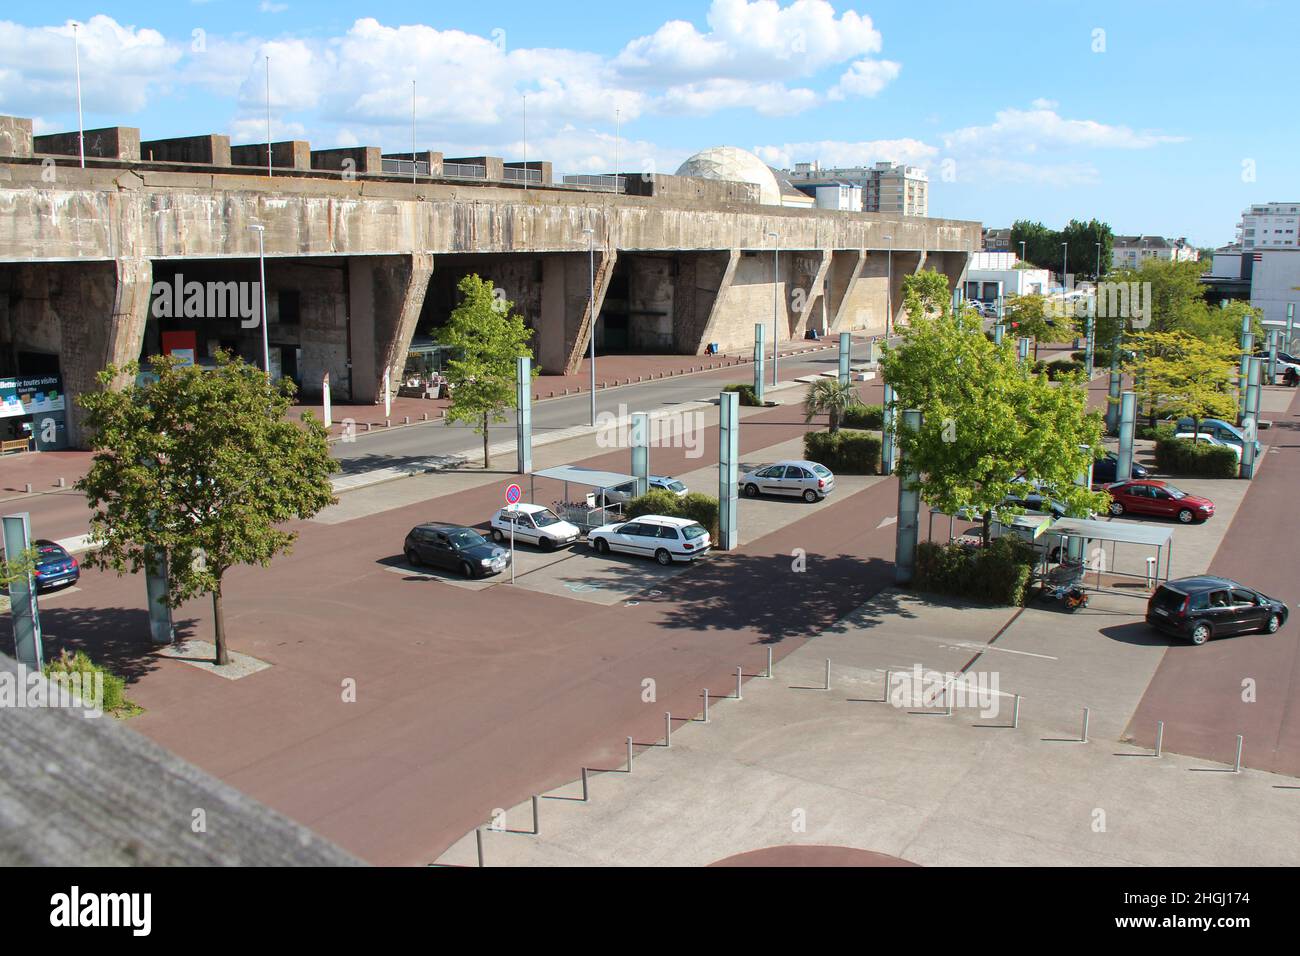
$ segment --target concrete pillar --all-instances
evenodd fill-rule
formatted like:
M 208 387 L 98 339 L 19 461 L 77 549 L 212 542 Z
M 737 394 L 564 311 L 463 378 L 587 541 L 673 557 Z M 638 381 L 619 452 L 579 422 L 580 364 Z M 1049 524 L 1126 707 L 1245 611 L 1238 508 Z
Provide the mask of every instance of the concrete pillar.
M 1268 354 L 1267 374 L 1265 380 L 1267 384 L 1272 385 L 1276 384 L 1276 377 L 1278 345 L 1277 341 L 1278 337 L 1278 333 L 1275 329 L 1268 333 Z
M 522 476 L 532 472 L 532 433 L 531 412 L 532 390 L 532 366 L 531 357 L 520 355 L 517 359 L 516 403 L 517 437 L 517 472 Z
M 765 329 L 763 323 L 755 323 L 754 330 L 754 381 L 753 385 L 756 398 L 761 404 L 764 400 L 765 378 L 765 353 L 764 349 Z
M 629 441 L 631 453 L 631 473 L 636 479 L 638 496 L 648 492 L 649 462 L 649 415 L 643 412 L 635 412 L 630 415 Z
M 1005 328 L 1003 324 L 998 323 L 993 326 L 993 340 L 996 345 L 1000 345 L 1003 341 L 1005 333 Z
M 813 326 L 812 317 L 824 308 L 825 283 L 832 261 L 832 252 L 828 248 L 815 254 L 819 256 L 817 269 L 812 278 L 802 308 L 796 317 L 794 328 L 795 337 L 801 336 L 805 331 Z
M 1122 376 L 1116 364 L 1113 361 L 1109 375 L 1108 388 L 1108 398 L 1105 413 L 1105 426 L 1108 434 L 1115 434 L 1118 429 L 1120 395 L 1122 384 Z
M 8 584 L 10 610 L 16 661 L 32 670 L 39 671 L 44 665 L 43 647 L 36 588 L 34 577 L 29 573 Z M 13 556 L 24 555 L 31 545 L 29 513 L 5 515 L 1 521 L 5 554 Z
M 838 377 L 841 385 L 849 385 L 851 374 L 852 340 L 850 332 L 841 332 L 839 338 L 839 362 Z
M 1263 374 L 1265 370 L 1266 359 L 1253 357 L 1248 361 L 1246 400 L 1246 406 L 1242 424 L 1242 431 L 1246 440 L 1240 465 L 1240 478 L 1253 479 L 1257 466 L 1257 458 L 1255 444 L 1257 437 Z
M 166 645 L 174 642 L 175 633 L 172 610 L 165 602 L 168 586 L 168 575 L 165 553 L 150 550 L 146 554 L 146 597 L 150 621 L 151 641 L 156 645 Z
M 543 369 L 551 373 L 574 374 L 589 351 L 589 332 L 592 314 L 599 316 L 617 258 L 617 252 L 597 248 L 594 253 L 594 311 L 591 307 L 592 272 L 589 252 L 548 255 L 543 258 L 543 280 L 540 321 L 538 327 L 538 360 Z
M 896 537 L 896 583 L 902 585 L 909 584 L 913 581 L 918 538 L 920 495 L 914 484 L 920 477 L 903 454 L 900 463 L 897 530 Z M 902 428 L 916 433 L 921 428 L 921 411 L 909 408 L 902 413 Z
M 1027 337 L 1020 337 L 1018 340 L 1018 360 L 1022 363 L 1026 363 L 1030 360 L 1031 346 L 1031 338 Z
M 1129 480 L 1132 476 L 1133 452 L 1133 444 L 1135 431 L 1137 406 L 1136 393 L 1131 391 L 1124 391 L 1121 396 L 1119 411 L 1119 442 L 1117 454 L 1117 464 L 1116 481 Z
M 1253 353 L 1253 334 L 1248 328 L 1248 319 L 1243 322 L 1243 330 L 1241 334 L 1241 354 L 1239 364 L 1239 425 L 1243 422 L 1246 416 L 1246 399 L 1248 383 L 1249 366 Z
M 882 427 L 882 461 L 881 474 L 888 475 L 893 473 L 896 460 L 896 448 L 893 435 L 897 413 L 894 390 L 890 384 L 884 384 L 883 411 L 884 419 Z
M 382 383 L 387 369 L 390 381 L 400 380 L 412 337 L 422 309 L 433 267 L 433 255 L 419 253 L 407 256 L 384 256 L 350 257 L 348 261 L 349 327 L 351 339 L 351 380 L 353 401 L 382 401 Z
M 739 451 L 739 395 L 734 392 L 722 392 L 720 396 L 719 461 L 718 469 L 719 533 L 718 549 L 725 551 L 735 549 L 740 544 L 737 520 L 737 490 Z
M 1086 328 L 1086 341 L 1085 374 L 1088 380 L 1091 380 L 1094 370 L 1095 340 L 1095 325 L 1097 306 L 1097 300 L 1095 294 L 1089 301 Z
M 749 329 L 757 315 L 732 297 L 734 279 L 742 257 L 738 248 L 719 253 L 680 253 L 675 258 L 677 264 L 673 295 L 673 330 L 674 350 L 682 354 L 701 354 L 708 343 L 717 341 L 723 349 L 742 347 L 750 342 Z

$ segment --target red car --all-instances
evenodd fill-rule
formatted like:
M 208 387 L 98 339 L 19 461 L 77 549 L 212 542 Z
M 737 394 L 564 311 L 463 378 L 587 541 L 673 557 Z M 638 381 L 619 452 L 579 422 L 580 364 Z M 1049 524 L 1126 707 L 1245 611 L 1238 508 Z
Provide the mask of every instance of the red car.
M 1110 515 L 1119 516 L 1129 513 L 1136 515 L 1151 515 L 1174 518 L 1185 524 L 1204 521 L 1214 514 L 1214 503 L 1208 499 L 1189 494 L 1163 481 L 1149 479 L 1118 482 L 1107 485 L 1105 489 L 1112 499 L 1109 508 Z

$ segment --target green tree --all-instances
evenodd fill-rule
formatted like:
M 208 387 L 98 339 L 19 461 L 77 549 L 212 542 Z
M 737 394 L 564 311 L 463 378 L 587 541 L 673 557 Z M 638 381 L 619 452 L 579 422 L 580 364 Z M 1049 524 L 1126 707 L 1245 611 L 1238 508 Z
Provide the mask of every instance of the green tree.
M 1073 273 L 1097 281 L 1109 272 L 1113 249 L 1113 236 L 1110 226 L 1094 218 L 1086 222 L 1072 219 L 1063 229 L 1054 235 L 1059 269 L 1062 242 L 1068 244 L 1068 263 Z M 1099 257 L 1097 243 L 1102 243 Z
M 910 324 L 899 347 L 887 349 L 883 363 L 884 378 L 896 391 L 898 408 L 922 411 L 921 429 L 915 433 L 903 428 L 901 414 L 895 425 L 895 441 L 920 475 L 918 486 L 923 501 L 950 514 L 966 509 L 981 516 L 984 541 L 989 542 L 992 520 L 1020 511 L 1005 500 L 1024 488 L 1013 479 L 1021 477 L 1043 483 L 1074 515 L 1102 509 L 1105 496 L 1073 483 L 1086 470 L 1102 438 L 1101 415 L 1087 409 L 1086 392 L 1080 375 L 1070 376 L 1055 386 L 1020 362 L 1010 342 L 996 346 L 982 334 L 980 324 L 966 316 L 942 316 L 931 322 Z
M 1137 395 L 1150 411 L 1150 416 L 1192 417 L 1194 433 L 1199 430 L 1200 419 L 1209 417 L 1230 418 L 1236 411 L 1237 367 L 1234 362 L 1235 352 L 1231 343 L 1215 339 L 1204 340 L 1182 330 L 1141 332 L 1132 337 L 1138 356 L 1128 364 L 1128 370 L 1135 375 Z
M 181 366 L 169 356 L 151 359 L 156 380 L 115 390 L 109 386 L 120 376 L 135 383 L 139 364 L 107 369 L 98 378 L 103 389 L 80 396 L 95 453 L 89 472 L 76 484 L 92 508 L 90 566 L 122 574 L 138 572 L 153 560 L 165 561 L 168 574 L 167 604 L 173 608 L 202 593 L 212 596 L 217 665 L 229 662 L 222 599 L 224 574 L 241 563 L 267 566 L 276 554 L 289 551 L 297 535 L 280 527 L 287 521 L 307 519 L 335 501 L 328 478 L 338 467 L 330 456 L 324 426 L 308 413 L 299 424 L 285 418 L 295 389 L 289 379 L 275 385 L 257 368 L 221 352 L 213 370 Z
M 489 428 L 491 423 L 505 421 L 505 410 L 516 406 L 517 358 L 533 354 L 528 345 L 531 334 L 520 315 L 512 313 L 513 303 L 496 293 L 492 282 L 472 273 L 458 283 L 461 302 L 437 334 L 438 341 L 453 350 L 444 373 L 451 387 L 451 404 L 447 414 L 449 420 L 470 423 L 483 436 L 484 468 L 489 468 Z
M 933 269 L 927 269 L 904 277 L 901 287 L 904 310 L 912 323 L 922 318 L 932 318 L 950 315 L 951 309 L 952 293 L 946 275 Z
M 1055 327 L 1049 323 L 1047 298 L 1037 292 L 1025 295 L 1007 295 L 1003 316 L 1004 323 L 1013 328 L 1017 336 L 1034 338 L 1034 359 L 1037 360 L 1040 341 L 1050 341 Z
M 851 383 L 842 383 L 836 378 L 820 378 L 809 387 L 804 404 L 805 422 L 809 424 L 815 416 L 825 413 L 829 419 L 829 432 L 834 433 L 838 432 L 843 413 L 848 409 L 862 404 L 858 395 L 856 387 Z
M 1011 227 L 1011 241 L 1010 250 L 1020 256 L 1022 248 L 1020 244 L 1024 243 L 1022 259 L 1035 267 L 1056 270 L 1060 263 L 1060 247 L 1056 240 L 1056 233 L 1041 223 L 1018 219 Z

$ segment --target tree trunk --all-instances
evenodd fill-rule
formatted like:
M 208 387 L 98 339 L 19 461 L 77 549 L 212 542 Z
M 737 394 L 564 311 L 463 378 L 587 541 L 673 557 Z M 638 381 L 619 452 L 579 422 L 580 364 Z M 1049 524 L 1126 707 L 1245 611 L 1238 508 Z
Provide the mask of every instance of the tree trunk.
M 483 420 L 483 439 L 484 467 L 486 471 L 490 467 L 489 444 L 489 417 L 487 413 L 484 413 Z
M 229 664 L 229 658 L 226 639 L 220 580 L 218 578 L 218 587 L 212 591 L 214 622 L 215 646 L 216 650 L 214 663 L 218 666 Z
M 984 511 L 982 519 L 982 526 L 981 530 L 983 547 L 988 548 L 991 538 L 991 511 Z
M 839 431 L 839 409 L 832 407 L 829 411 L 829 431 L 833 434 Z

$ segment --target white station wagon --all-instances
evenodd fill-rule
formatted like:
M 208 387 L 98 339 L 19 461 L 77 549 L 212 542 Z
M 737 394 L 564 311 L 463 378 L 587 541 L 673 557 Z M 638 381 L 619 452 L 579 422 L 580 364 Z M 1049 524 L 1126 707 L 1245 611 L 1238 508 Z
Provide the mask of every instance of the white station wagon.
M 580 530 L 577 526 L 561 519 L 545 506 L 525 503 L 521 503 L 511 508 L 504 508 L 497 511 L 490 521 L 492 539 L 499 543 L 509 542 L 513 525 L 515 541 L 536 545 L 546 551 L 571 544 L 579 538 Z
M 675 561 L 691 561 L 706 554 L 712 548 L 709 532 L 699 523 L 687 518 L 653 515 L 646 515 L 627 521 L 605 525 L 588 532 L 588 542 L 600 555 L 614 551 L 655 558 L 661 566 L 669 566 Z

